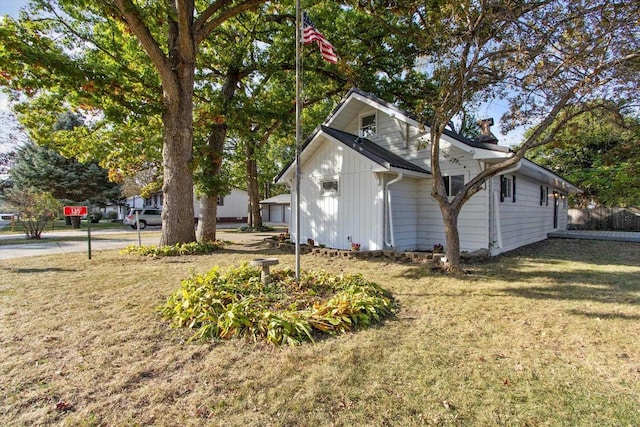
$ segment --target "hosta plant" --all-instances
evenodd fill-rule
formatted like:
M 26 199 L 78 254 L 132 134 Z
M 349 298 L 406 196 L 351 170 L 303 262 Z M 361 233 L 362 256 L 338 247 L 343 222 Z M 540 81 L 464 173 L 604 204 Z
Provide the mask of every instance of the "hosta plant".
M 120 252 L 123 254 L 132 254 L 146 256 L 153 256 L 157 257 L 170 256 L 208 254 L 223 248 L 224 245 L 222 241 L 216 241 L 214 242 L 202 242 L 178 243 L 173 245 L 161 246 L 153 245 L 145 246 L 129 245 Z
M 186 327 L 194 330 L 191 339 L 226 339 L 234 337 L 246 337 L 254 341 L 265 340 L 271 343 L 294 345 L 306 341 L 314 341 L 314 337 L 323 334 L 336 334 L 377 323 L 394 314 L 396 307 L 389 292 L 357 275 L 334 275 L 324 272 L 303 272 L 299 281 L 295 279 L 295 273 L 288 269 L 272 271 L 272 281 L 265 285 L 260 281 L 260 270 L 245 264 L 237 268 L 232 267 L 223 272 L 216 267 L 201 275 L 193 275 L 182 281 L 180 289 L 173 293 L 159 309 L 163 318 L 169 321 L 174 328 Z

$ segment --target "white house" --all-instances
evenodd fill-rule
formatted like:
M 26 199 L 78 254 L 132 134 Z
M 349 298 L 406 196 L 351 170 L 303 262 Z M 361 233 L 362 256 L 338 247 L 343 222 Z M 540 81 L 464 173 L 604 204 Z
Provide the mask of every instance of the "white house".
M 237 188 L 233 188 L 229 194 L 218 197 L 217 222 L 243 222 L 247 221 L 249 201 L 248 191 Z M 127 199 L 127 205 L 131 208 L 139 208 L 152 207 L 161 209 L 163 202 L 163 196 L 162 192 L 155 192 L 147 198 L 139 196 L 134 196 Z M 194 195 L 194 217 L 199 218 L 200 206 L 199 199 Z
M 429 128 L 421 125 L 413 115 L 368 93 L 353 88 L 325 121 L 306 141 L 301 149 L 300 220 L 300 242 L 312 239 L 318 244 L 340 249 L 349 249 L 352 243 L 359 243 L 363 250 L 393 249 L 399 251 L 432 249 L 435 244 L 445 244 L 444 226 L 439 206 L 431 195 L 433 181 L 430 171 Z M 567 194 L 581 191 L 556 174 L 523 158 L 515 167 L 492 179 L 464 205 L 458 220 L 461 250 L 468 251 L 486 248 L 494 255 L 545 239 L 550 231 L 565 229 L 567 221 Z M 513 155 L 508 147 L 500 146 L 488 129 L 489 122 L 485 122 L 482 138 L 471 140 L 447 130 L 441 140 L 441 165 L 449 193 L 453 194 L 482 168 Z M 291 205 L 295 206 L 295 181 L 296 165 L 292 161 L 276 178 L 276 182 L 287 184 L 291 189 Z M 290 230 L 293 239 L 297 238 L 295 212 L 293 208 Z

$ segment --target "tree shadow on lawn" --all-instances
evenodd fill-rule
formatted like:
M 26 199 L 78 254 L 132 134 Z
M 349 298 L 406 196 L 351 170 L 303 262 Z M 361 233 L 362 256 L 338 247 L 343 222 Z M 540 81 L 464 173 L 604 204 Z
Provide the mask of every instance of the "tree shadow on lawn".
M 587 241 L 551 239 L 526 246 L 479 263 L 466 265 L 471 274 L 458 278 L 463 282 L 467 282 L 471 287 L 481 281 L 490 284 L 488 288 L 477 287 L 473 288 L 482 294 L 509 295 L 523 298 L 545 300 L 585 301 L 631 305 L 640 304 L 640 245 L 636 243 L 601 241 Z M 402 277 L 411 280 L 416 280 L 430 276 L 437 280 L 438 274 L 424 267 L 417 266 L 409 268 L 402 273 Z M 491 282 L 514 284 L 501 287 L 491 286 Z M 613 271 L 617 266 L 632 267 L 626 271 Z
M 523 298 L 544 300 L 587 301 L 610 304 L 640 305 L 640 271 L 634 267 L 640 268 L 640 246 L 636 243 L 601 241 L 590 241 L 550 239 L 511 252 L 497 257 L 494 263 L 487 264 L 480 274 L 480 278 L 484 277 L 489 280 L 498 280 L 514 283 L 514 285 L 501 288 L 499 292 Z M 624 269 L 636 271 L 611 271 L 617 266 L 631 267 Z M 604 313 L 595 313 L 594 317 L 602 317 Z M 589 315 L 585 312 L 580 313 L 574 314 Z
M 49 267 L 45 268 L 1 268 L 13 273 L 24 274 L 38 273 L 59 272 L 76 272 L 81 270 L 76 269 L 72 269 L 53 267 Z

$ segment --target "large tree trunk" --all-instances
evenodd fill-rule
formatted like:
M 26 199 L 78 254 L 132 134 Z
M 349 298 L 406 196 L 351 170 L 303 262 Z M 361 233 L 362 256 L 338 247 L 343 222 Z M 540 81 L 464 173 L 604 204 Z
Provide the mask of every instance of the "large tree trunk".
M 217 179 L 219 184 L 208 186 L 209 190 L 202 198 L 201 207 L 198 224 L 197 235 L 198 241 L 215 241 L 216 237 L 217 203 L 220 192 L 223 151 L 227 133 L 226 114 L 237 89 L 240 78 L 240 70 L 234 65 L 230 65 L 227 71 L 224 84 L 221 91 L 221 106 L 220 115 L 216 118 L 216 122 L 212 123 L 208 138 L 207 144 L 204 149 L 201 165 L 203 172 L 205 180 Z
M 163 193 L 162 230 L 161 245 L 170 245 L 195 241 L 194 214 L 193 181 L 192 171 L 190 165 L 192 154 L 192 114 L 191 93 L 183 93 L 179 102 L 174 102 L 168 106 L 163 118 L 164 126 L 163 165 L 164 172 Z
M 163 82 L 165 111 L 163 115 L 163 167 L 164 173 L 163 192 L 164 196 L 162 216 L 163 224 L 162 235 L 160 245 L 170 245 L 195 241 L 193 183 L 193 176 L 191 165 L 193 146 L 193 100 L 195 69 L 195 47 L 192 33 L 179 34 L 178 24 L 170 19 L 169 25 L 168 46 L 171 78 Z M 186 8 L 192 10 L 186 15 L 192 24 L 193 3 Z
M 260 213 L 260 208 L 259 203 L 260 199 L 258 178 L 257 161 L 255 158 L 255 147 L 248 140 L 245 144 L 246 165 L 247 175 L 247 187 L 249 198 L 249 202 L 250 210 L 248 218 L 249 218 L 249 226 L 257 229 L 263 227 L 262 219 Z
M 216 220 L 217 216 L 217 196 L 209 195 L 211 196 L 202 196 L 200 199 L 198 223 L 197 230 L 197 241 L 200 242 L 215 241 L 217 228 Z
M 457 202 L 457 197 L 452 204 L 446 192 L 439 161 L 440 157 L 439 140 L 445 128 L 438 128 L 434 126 L 431 130 L 431 170 L 433 177 L 432 197 L 437 201 L 441 211 L 443 219 L 446 242 L 445 249 L 446 260 L 445 265 L 446 270 L 452 273 L 457 274 L 462 272 L 460 253 L 460 245 L 457 221 L 462 204 Z
M 200 202 L 200 208 L 197 231 L 197 239 L 199 242 L 212 241 L 216 241 L 217 215 L 217 205 L 219 193 L 215 185 L 214 190 L 209 193 L 202 196 Z M 224 122 L 219 124 L 213 124 L 208 137 L 208 142 L 206 147 L 205 164 L 202 166 L 211 177 L 219 177 L 222 169 L 223 149 L 227 131 L 227 127 Z
M 446 258 L 445 267 L 447 271 L 457 274 L 463 272 L 461 262 L 459 233 L 457 223 L 459 211 L 447 203 L 440 203 L 440 206 L 443 217 L 446 240 L 445 252 Z

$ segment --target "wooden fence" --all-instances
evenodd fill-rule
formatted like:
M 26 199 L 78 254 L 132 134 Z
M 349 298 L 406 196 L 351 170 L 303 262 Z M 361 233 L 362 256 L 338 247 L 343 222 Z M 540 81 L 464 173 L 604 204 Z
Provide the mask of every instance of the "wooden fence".
M 636 207 L 632 208 L 605 208 L 583 209 L 568 209 L 569 222 L 568 229 L 591 230 L 633 231 L 640 231 L 640 208 Z

